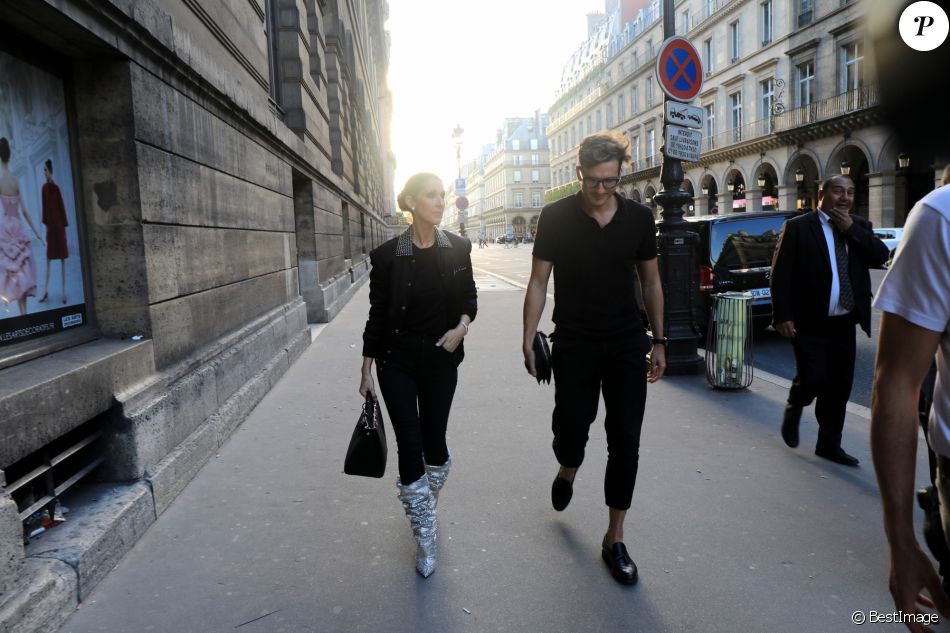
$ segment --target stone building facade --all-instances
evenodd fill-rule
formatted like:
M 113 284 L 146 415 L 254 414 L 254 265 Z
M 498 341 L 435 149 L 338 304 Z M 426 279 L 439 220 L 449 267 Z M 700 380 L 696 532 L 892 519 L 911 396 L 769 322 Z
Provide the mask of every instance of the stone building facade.
M 0 4 L 0 64 L 4 69 L 0 100 L 0 134 L 13 149 L 8 168 L 23 192 L 23 216 L 39 228 L 31 246 L 37 286 L 0 304 L 0 630 L 29 631 L 54 628 L 134 543 L 312 340 L 308 323 L 330 321 L 368 275 L 368 252 L 388 237 L 387 218 L 393 213 L 393 161 L 388 139 L 391 97 L 385 84 L 389 49 L 386 0 L 26 0 Z M 42 257 L 39 194 L 48 159 L 66 207 L 68 258 Z M 37 532 L 55 516 L 59 503 L 71 507 L 67 522 L 24 542 L 24 528 Z M 48 222 L 44 188 L 43 223 Z
M 880 226 L 902 226 L 912 202 L 931 189 L 943 165 L 940 161 L 899 146 L 894 134 L 882 123 L 879 92 L 873 72 L 867 18 L 873 4 L 864 0 L 678 0 L 675 4 L 675 32 L 690 39 L 702 59 L 704 70 L 702 90 L 692 104 L 702 109 L 702 148 L 699 162 L 684 164 L 684 187 L 695 199 L 687 215 L 769 208 L 787 209 L 817 205 L 817 184 L 828 175 L 848 169 L 857 185 L 856 212 Z M 662 5 L 657 1 L 621 0 L 621 6 L 611 4 L 599 25 L 566 67 L 558 98 L 551 107 L 552 175 L 554 190 L 547 195 L 550 200 L 572 191 L 578 143 L 585 135 L 604 128 L 622 132 L 631 141 L 632 166 L 625 171 L 622 187 L 624 194 L 655 207 L 652 196 L 661 189 L 659 178 L 663 129 L 663 94 L 656 80 L 656 58 L 663 39 Z
M 550 149 L 546 131 L 548 120 L 548 114 L 538 111 L 531 117 L 506 118 L 497 133 L 495 143 L 485 146 L 478 158 L 461 165 L 462 176 L 466 181 L 466 197 L 469 201 L 467 233 L 474 240 L 480 235 L 492 241 L 501 236 L 511 235 L 520 239 L 534 235 L 541 208 L 544 202 L 544 192 L 551 187 L 550 170 Z M 455 196 L 452 192 L 447 198 L 447 214 L 444 224 L 455 230 L 458 225 L 458 214 L 454 207 Z

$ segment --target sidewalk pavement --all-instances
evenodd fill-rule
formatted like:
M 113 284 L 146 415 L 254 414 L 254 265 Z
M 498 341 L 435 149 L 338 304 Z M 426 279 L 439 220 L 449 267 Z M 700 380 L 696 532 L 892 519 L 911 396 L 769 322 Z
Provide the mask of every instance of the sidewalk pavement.
M 415 573 L 411 533 L 395 494 L 396 448 L 390 431 L 387 476 L 380 480 L 343 476 L 342 459 L 359 410 L 358 384 L 362 331 L 368 307 L 368 290 L 362 289 L 264 399 L 253 413 L 62 628 L 64 632 L 122 631 L 365 632 L 494 631 L 535 632 L 789 631 L 851 631 L 853 611 L 894 611 L 887 587 L 887 552 L 868 442 L 868 421 L 861 411 L 848 413 L 843 446 L 863 462 L 852 470 L 815 457 L 812 452 L 817 428 L 810 409 L 804 415 L 801 447 L 791 451 L 777 432 L 787 389 L 759 377 L 743 392 L 712 391 L 703 376 L 666 378 L 650 387 L 643 429 L 639 478 L 625 532 L 626 543 L 640 570 L 640 583 L 630 589 L 614 582 L 600 556 L 600 541 L 608 523 L 602 484 L 606 455 L 602 410 L 592 429 L 586 461 L 578 473 L 572 504 L 561 514 L 550 508 L 550 485 L 556 471 L 549 432 L 554 386 L 539 386 L 524 371 L 520 352 L 521 290 L 503 282 L 481 279 L 480 311 L 469 335 L 448 435 L 455 468 L 439 501 L 440 555 L 438 571 L 426 581 Z M 899 631 L 901 624 L 868 624 L 861 631 Z M 926 479 L 923 445 L 918 455 L 918 482 Z

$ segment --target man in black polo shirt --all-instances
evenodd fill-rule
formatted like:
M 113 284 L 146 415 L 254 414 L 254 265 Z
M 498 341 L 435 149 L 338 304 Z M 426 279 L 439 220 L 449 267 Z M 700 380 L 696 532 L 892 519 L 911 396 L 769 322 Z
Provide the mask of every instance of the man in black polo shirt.
M 638 572 L 623 543 L 623 520 L 631 503 L 638 465 L 640 434 L 645 405 L 647 383 L 658 381 L 666 367 L 663 331 L 663 295 L 658 271 L 654 218 L 649 208 L 616 195 L 622 164 L 630 159 L 627 141 L 620 134 L 598 133 L 584 139 L 579 148 L 577 175 L 582 187 L 578 193 L 548 205 L 542 210 L 533 251 L 532 270 L 524 304 L 523 352 L 528 373 L 536 375 L 533 341 L 544 306 L 549 278 L 553 268 L 555 293 L 552 365 L 555 383 L 555 406 L 552 420 L 554 453 L 561 467 L 552 486 L 552 504 L 559 512 L 569 504 L 575 474 L 583 459 L 590 426 L 596 416 L 601 391 L 605 400 L 608 456 L 604 487 L 610 522 L 602 543 L 602 555 L 618 582 L 635 584 Z M 646 360 L 651 344 L 637 304 L 635 284 L 638 274 L 645 306 L 653 332 L 651 360 Z

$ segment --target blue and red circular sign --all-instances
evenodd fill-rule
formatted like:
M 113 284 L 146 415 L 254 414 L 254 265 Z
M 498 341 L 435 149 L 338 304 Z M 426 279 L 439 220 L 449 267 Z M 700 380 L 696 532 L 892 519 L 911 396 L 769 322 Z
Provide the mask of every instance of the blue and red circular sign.
M 701 91 L 703 75 L 701 61 L 698 53 L 689 40 L 681 36 L 673 36 L 664 41 L 658 55 L 656 65 L 656 75 L 661 88 L 667 96 L 675 100 L 685 102 L 691 101 Z

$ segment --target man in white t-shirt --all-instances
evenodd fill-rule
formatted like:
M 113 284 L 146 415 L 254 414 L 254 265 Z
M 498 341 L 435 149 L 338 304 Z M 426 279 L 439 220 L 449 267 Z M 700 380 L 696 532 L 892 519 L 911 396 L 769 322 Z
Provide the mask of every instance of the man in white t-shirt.
M 890 590 L 899 611 L 912 615 L 919 610 L 918 604 L 935 608 L 950 618 L 950 601 L 928 556 L 921 548 L 914 533 L 913 513 L 918 425 L 918 397 L 923 380 L 936 355 L 937 375 L 928 434 L 931 447 L 938 457 L 937 482 L 944 533 L 950 534 L 950 360 L 950 185 L 945 184 L 919 201 L 910 213 L 894 262 L 883 280 L 874 304 L 882 313 L 872 401 L 871 449 L 882 497 L 885 529 L 890 548 Z M 925 630 L 912 622 L 906 625 L 912 630 Z M 919 593 L 926 588 L 931 598 Z

